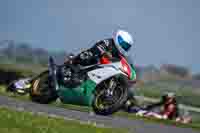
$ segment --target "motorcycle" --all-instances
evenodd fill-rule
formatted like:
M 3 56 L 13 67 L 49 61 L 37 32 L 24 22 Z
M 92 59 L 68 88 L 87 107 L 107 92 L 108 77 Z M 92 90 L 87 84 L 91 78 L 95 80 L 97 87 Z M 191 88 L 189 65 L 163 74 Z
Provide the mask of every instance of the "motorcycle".
M 6 89 L 6 92 L 11 92 L 15 94 L 22 95 L 26 95 L 28 93 L 31 86 L 31 78 L 22 78 L 20 79 L 12 81 L 10 84 L 9 83 Z
M 30 96 L 33 102 L 37 102 L 43 104 L 47 104 L 59 98 L 62 103 L 89 106 L 91 106 L 96 114 L 103 115 L 109 115 L 114 113 L 118 111 L 125 103 L 127 101 L 130 84 L 129 81 L 135 81 L 136 77 L 136 72 L 133 66 L 130 65 L 125 57 L 121 55 L 119 59 L 113 59 L 110 61 L 103 61 L 97 64 L 87 66 L 75 65 L 72 63 L 73 57 L 70 57 L 67 63 L 60 65 L 55 64 L 53 57 L 49 57 L 49 66 L 47 70 L 38 75 L 32 83 L 32 86 L 30 92 Z

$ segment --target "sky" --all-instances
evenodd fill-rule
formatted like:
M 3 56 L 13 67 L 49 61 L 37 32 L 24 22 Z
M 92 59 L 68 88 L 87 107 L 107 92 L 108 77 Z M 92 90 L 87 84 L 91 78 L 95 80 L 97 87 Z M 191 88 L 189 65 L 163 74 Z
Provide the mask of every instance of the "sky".
M 200 56 L 200 4 L 200 0 L 123 0 L 119 1 L 113 0 L 19 0 L 0 0 L 0 41 L 7 39 L 15 40 L 19 42 L 28 42 L 34 47 L 40 47 L 52 50 L 65 50 L 68 52 L 79 51 L 79 48 L 89 48 L 98 40 L 111 37 L 114 30 L 119 29 L 124 29 L 130 32 L 133 36 L 136 42 L 131 51 L 132 56 L 136 65 L 148 65 L 153 64 L 157 66 L 161 64 L 166 63 L 181 65 L 189 68 L 193 72 L 200 72 L 200 62 L 198 56 Z

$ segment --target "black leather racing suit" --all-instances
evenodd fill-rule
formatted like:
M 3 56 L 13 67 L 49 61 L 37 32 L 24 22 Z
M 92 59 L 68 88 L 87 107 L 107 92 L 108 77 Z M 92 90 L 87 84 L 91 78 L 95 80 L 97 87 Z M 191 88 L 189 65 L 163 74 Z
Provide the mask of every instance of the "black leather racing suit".
M 84 51 L 83 51 L 75 57 L 74 61 L 79 64 L 84 66 L 86 65 L 90 65 L 98 63 L 99 59 L 104 55 L 106 54 L 109 55 L 109 54 L 113 56 L 111 57 L 119 58 L 120 53 L 119 52 L 114 43 L 113 39 L 111 38 L 107 39 L 101 40 L 95 43 L 94 46 Z
M 87 65 L 97 64 L 99 60 L 102 56 L 111 54 L 111 58 L 114 58 L 112 57 L 119 59 L 121 54 L 116 47 L 113 39 L 111 38 L 107 39 L 101 40 L 95 43 L 94 46 L 84 51 L 83 51 L 74 58 L 75 64 L 79 64 L 84 66 Z M 128 99 L 132 99 L 134 96 L 133 92 L 129 89 L 129 92 Z M 129 57 L 125 57 L 132 67 L 133 67 L 133 63 L 131 58 Z M 123 108 L 129 108 L 127 107 L 123 106 L 125 107 Z M 134 81 L 133 83 L 135 83 Z

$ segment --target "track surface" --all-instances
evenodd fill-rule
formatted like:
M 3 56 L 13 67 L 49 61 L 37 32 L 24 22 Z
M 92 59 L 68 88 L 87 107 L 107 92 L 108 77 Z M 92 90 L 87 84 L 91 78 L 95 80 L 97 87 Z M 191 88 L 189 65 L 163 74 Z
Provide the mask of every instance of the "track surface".
M 138 133 L 198 133 L 200 132 L 189 128 L 182 128 L 160 124 L 154 123 L 145 123 L 144 121 L 140 120 L 131 120 L 120 117 L 108 117 L 104 116 L 92 115 L 90 113 L 86 112 L 82 112 L 61 108 L 38 104 L 26 101 L 21 101 L 8 97 L 4 96 L 0 96 L 0 106 L 8 107 L 8 108 L 20 110 L 25 111 L 29 111 L 35 113 L 43 113 L 51 116 L 58 117 L 62 117 L 66 119 L 79 120 L 82 122 L 91 123 L 96 123 L 97 126 L 101 126 L 105 125 L 105 127 L 112 127 L 125 128 L 129 128 L 131 132 Z

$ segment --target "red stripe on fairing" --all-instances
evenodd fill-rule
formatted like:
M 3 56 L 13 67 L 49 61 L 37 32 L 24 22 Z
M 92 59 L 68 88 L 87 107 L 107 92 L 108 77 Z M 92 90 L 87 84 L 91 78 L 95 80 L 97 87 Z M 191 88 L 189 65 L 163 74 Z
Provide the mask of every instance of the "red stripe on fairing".
M 122 65 L 122 70 L 127 74 L 129 79 L 130 79 L 131 75 L 131 69 L 128 63 L 124 57 L 123 56 L 119 56 L 121 57 L 121 61 L 120 61 Z

